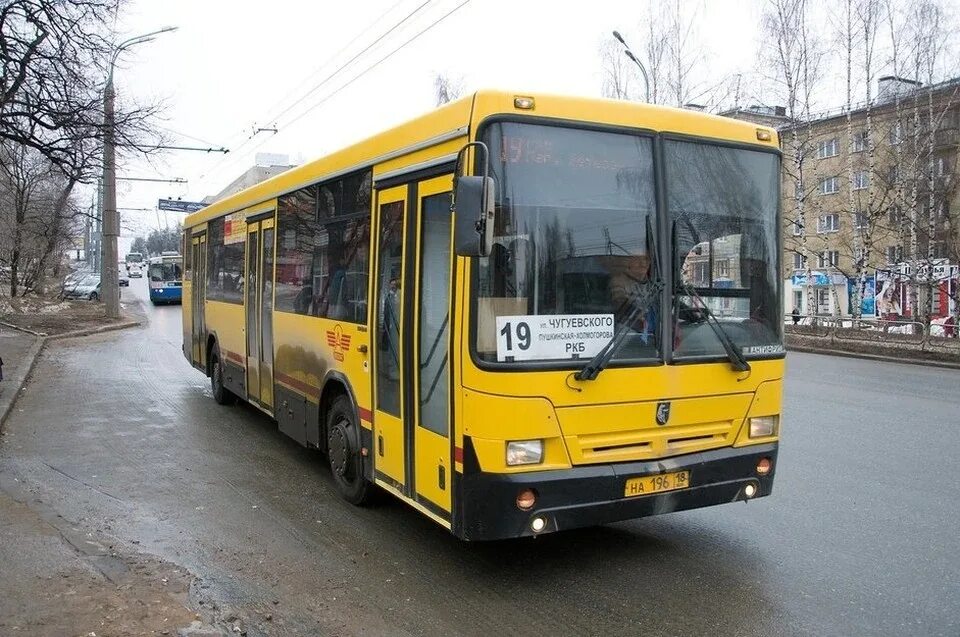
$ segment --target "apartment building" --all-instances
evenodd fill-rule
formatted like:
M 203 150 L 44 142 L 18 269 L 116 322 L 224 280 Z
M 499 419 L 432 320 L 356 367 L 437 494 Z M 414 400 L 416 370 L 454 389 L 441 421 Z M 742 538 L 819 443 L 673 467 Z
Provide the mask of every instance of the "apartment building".
M 954 302 L 947 292 L 958 290 L 957 271 L 960 217 L 956 170 L 960 108 L 960 78 L 928 87 L 900 77 L 880 78 L 876 99 L 871 103 L 779 127 L 783 149 L 782 216 L 784 239 L 785 312 L 789 313 L 796 307 L 802 314 L 851 315 L 855 282 L 865 273 L 865 289 L 861 305 L 863 314 L 908 317 L 921 315 L 912 305 L 911 285 L 918 289 L 923 303 L 929 302 L 934 317 L 952 313 Z M 932 285 L 925 284 L 928 276 L 936 279 Z

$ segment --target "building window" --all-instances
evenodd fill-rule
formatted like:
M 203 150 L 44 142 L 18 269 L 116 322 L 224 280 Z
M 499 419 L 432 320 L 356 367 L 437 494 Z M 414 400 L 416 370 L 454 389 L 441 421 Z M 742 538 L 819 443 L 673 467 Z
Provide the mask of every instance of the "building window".
M 855 248 L 854 252 L 854 256 L 857 267 L 862 267 L 866 260 L 866 248 Z
M 855 214 L 855 229 L 867 229 L 869 226 L 869 215 L 861 212 Z
M 279 244 L 277 265 L 276 310 L 357 323 L 366 322 L 367 312 L 372 173 L 367 169 L 326 183 L 307 187 L 278 198 L 278 226 Z
M 903 220 L 902 213 L 901 209 L 897 206 L 891 206 L 888 210 L 888 220 L 891 225 L 897 227 L 901 225 Z
M 889 185 L 896 185 L 899 181 L 899 166 L 892 166 L 887 173 L 887 180 Z
M 945 241 L 933 241 L 931 248 L 931 254 L 933 259 L 943 259 L 947 258 L 947 247 Z
M 818 268 L 837 267 L 839 263 L 839 252 L 834 250 L 820 252 L 818 255 Z
M 830 314 L 831 312 L 830 290 L 827 288 L 819 288 L 816 290 L 817 294 L 817 314 Z
M 796 290 L 793 294 L 793 306 L 802 316 L 803 312 L 803 290 Z
M 729 278 L 730 272 L 730 263 L 729 259 L 721 259 L 714 262 L 714 280 L 721 278 Z
M 817 158 L 824 158 L 836 156 L 839 154 L 839 142 L 837 138 L 832 138 L 832 139 L 819 142 L 817 152 Z
M 949 165 L 944 157 L 937 157 L 935 164 L 935 173 L 937 177 L 942 177 L 949 174 Z
M 819 191 L 821 195 L 833 194 L 839 192 L 839 180 L 835 177 L 831 177 L 823 179 L 819 183 Z
M 789 223 L 792 228 L 792 234 L 795 236 L 801 236 L 803 233 L 803 226 L 800 220 L 794 220 Z
M 886 259 L 888 264 L 894 264 L 898 263 L 902 261 L 902 246 L 887 246 L 886 251 Z
M 828 214 L 828 215 L 819 216 L 817 232 L 820 233 L 835 232 L 839 230 L 839 214 Z
M 854 133 L 853 142 L 853 152 L 863 152 L 867 150 L 869 143 L 868 131 L 859 131 Z
M 869 175 L 867 171 L 859 171 L 853 174 L 853 190 L 861 190 L 865 189 L 869 187 Z
M 793 270 L 800 270 L 805 269 L 805 260 L 803 257 L 803 255 L 797 252 L 793 252 Z
M 889 141 L 891 145 L 899 145 L 902 141 L 902 129 L 901 125 L 898 121 L 890 128 L 889 135 Z

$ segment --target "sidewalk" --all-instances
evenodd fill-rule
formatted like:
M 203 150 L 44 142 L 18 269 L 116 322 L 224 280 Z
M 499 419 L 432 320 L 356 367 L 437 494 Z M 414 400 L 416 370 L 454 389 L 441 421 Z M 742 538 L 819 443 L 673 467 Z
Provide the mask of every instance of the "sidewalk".
M 35 347 L 39 345 L 39 338 L 31 334 L 0 324 L 0 357 L 3 361 L 3 379 L 0 383 L 0 422 L 2 422 L 17 387 L 21 384 L 21 380 L 26 374 L 36 355 Z

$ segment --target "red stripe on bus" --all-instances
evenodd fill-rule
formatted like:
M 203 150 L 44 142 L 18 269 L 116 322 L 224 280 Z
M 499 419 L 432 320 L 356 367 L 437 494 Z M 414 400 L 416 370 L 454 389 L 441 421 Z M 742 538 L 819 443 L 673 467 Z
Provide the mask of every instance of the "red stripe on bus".
M 372 423 L 373 421 L 373 415 L 371 410 L 358 406 L 358 413 L 361 420 Z
M 281 373 L 275 373 L 275 378 L 279 381 L 303 393 L 308 396 L 319 399 L 320 393 L 319 389 L 305 382 Z
M 244 358 L 239 354 L 225 350 L 225 354 L 228 359 L 238 363 L 238 364 L 244 365 Z
M 454 447 L 454 456 L 455 462 L 463 464 L 463 449 L 459 447 Z

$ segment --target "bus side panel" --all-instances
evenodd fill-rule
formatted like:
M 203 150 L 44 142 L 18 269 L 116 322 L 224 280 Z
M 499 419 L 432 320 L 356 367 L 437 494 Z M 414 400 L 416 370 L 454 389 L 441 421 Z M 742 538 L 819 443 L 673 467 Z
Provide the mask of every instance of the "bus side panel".
M 245 339 L 244 324 L 245 318 L 243 305 L 216 301 L 207 301 L 205 305 L 205 317 L 208 334 L 215 335 L 224 369 L 224 386 L 239 397 L 246 400 L 245 365 Z

